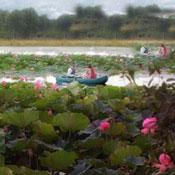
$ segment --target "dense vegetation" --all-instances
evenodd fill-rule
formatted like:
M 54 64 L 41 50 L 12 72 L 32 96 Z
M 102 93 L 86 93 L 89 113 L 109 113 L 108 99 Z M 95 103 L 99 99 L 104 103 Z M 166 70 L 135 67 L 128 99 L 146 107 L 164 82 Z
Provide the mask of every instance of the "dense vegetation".
M 97 68 L 97 72 L 100 74 L 114 75 L 115 74 L 124 73 L 129 74 L 133 76 L 135 72 L 144 70 L 150 72 L 150 74 L 154 73 L 155 71 L 160 72 L 162 69 L 168 72 L 175 73 L 175 55 L 171 54 L 168 58 L 164 59 L 152 57 L 142 57 L 138 55 L 133 58 L 129 58 L 109 57 L 103 57 L 93 56 L 93 57 L 73 55 L 71 56 L 63 56 L 51 57 L 47 56 L 25 55 L 18 56 L 16 55 L 0 55 L 0 66 L 1 74 L 4 74 L 5 77 L 9 75 L 14 78 L 20 75 L 33 75 L 33 74 L 42 76 L 48 73 L 52 73 L 54 75 L 66 74 L 67 70 L 70 66 L 74 64 L 77 70 L 77 75 L 85 71 L 86 64 L 91 64 Z
M 15 39 L 47 38 L 62 39 L 85 38 L 106 38 L 110 39 L 139 38 L 149 38 L 170 39 L 175 38 L 175 20 L 173 17 L 167 18 L 161 18 L 157 16 L 162 13 L 170 13 L 171 11 L 159 9 L 157 6 L 139 7 L 136 8 L 132 7 L 128 7 L 126 11 L 126 15 L 119 15 L 107 16 L 101 8 L 97 6 L 98 7 L 77 7 L 74 15 L 63 15 L 56 19 L 50 19 L 45 15 L 41 16 L 37 14 L 35 10 L 33 9 L 16 10 L 11 12 L 5 11 L 0 11 L 0 38 Z
M 168 85 L 164 84 L 161 88 L 153 87 L 148 88 L 144 87 L 128 87 L 122 88 L 107 86 L 105 87 L 101 86 L 93 88 L 84 87 L 76 84 L 60 90 L 52 90 L 49 84 L 45 87 L 35 88 L 33 84 L 29 84 L 24 82 L 13 84 L 7 84 L 3 83 L 0 86 L 0 174 L 7 175 L 58 175 L 60 171 L 73 175 L 138 175 L 142 174 L 147 175 L 158 172 L 168 175 L 175 173 L 174 167 L 175 155 L 174 147 L 175 143 L 174 121 L 175 115 L 174 107 L 175 97 L 175 89 L 174 85 Z

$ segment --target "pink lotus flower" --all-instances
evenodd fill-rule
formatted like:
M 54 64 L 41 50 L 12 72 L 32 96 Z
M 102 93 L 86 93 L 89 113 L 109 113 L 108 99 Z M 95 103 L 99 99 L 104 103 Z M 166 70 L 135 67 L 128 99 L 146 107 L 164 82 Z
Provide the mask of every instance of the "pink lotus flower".
M 99 126 L 98 129 L 103 132 L 107 131 L 110 127 L 110 123 L 107 121 L 102 121 Z
M 2 84 L 3 87 L 6 87 L 7 83 L 4 79 L 1 84 Z
M 154 163 L 153 166 L 154 168 L 158 168 L 159 170 L 158 174 L 165 172 L 166 170 L 170 168 L 174 168 L 174 164 L 172 160 L 171 161 L 171 157 L 167 154 L 163 153 L 159 156 L 159 162 L 161 163 Z
M 34 85 L 34 89 L 37 90 L 41 89 L 43 87 L 43 83 L 39 80 L 37 80 Z
M 143 122 L 142 127 L 143 125 L 143 129 L 141 131 L 142 134 L 147 135 L 149 133 L 154 134 L 156 131 L 158 127 L 157 124 L 157 118 L 155 117 L 149 117 L 151 118 L 146 118 Z
M 54 82 L 51 86 L 51 89 L 56 91 L 57 90 L 59 89 L 58 85 L 55 83 L 54 85 Z
M 20 81 L 26 82 L 27 81 L 27 77 L 23 76 L 21 76 L 20 79 Z

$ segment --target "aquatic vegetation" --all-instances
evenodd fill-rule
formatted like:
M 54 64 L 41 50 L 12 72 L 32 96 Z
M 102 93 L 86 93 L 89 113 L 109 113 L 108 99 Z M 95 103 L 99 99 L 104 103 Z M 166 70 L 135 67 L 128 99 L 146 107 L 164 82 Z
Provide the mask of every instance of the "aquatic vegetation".
M 154 173 L 163 174 L 171 174 L 175 173 L 174 164 L 175 159 L 174 156 L 175 137 L 174 122 L 175 114 L 174 109 L 175 89 L 174 84 L 164 84 L 160 87 L 139 87 L 135 86 L 127 87 L 118 87 L 106 86 L 88 87 L 78 84 L 71 85 L 66 88 L 55 90 L 50 89 L 52 84 L 47 84 L 38 90 L 34 90 L 34 85 L 26 82 L 20 81 L 21 82 L 9 84 L 6 86 L 0 85 L 0 174 L 30 175 L 34 174 L 39 175 L 53 175 L 62 172 L 73 175 L 88 174 L 113 175 L 114 174 L 133 174 L 138 175 L 142 174 L 149 175 Z
M 156 72 L 160 73 L 162 69 L 170 72 L 174 72 L 175 68 L 174 55 L 166 59 L 160 59 L 153 57 L 142 57 L 137 55 L 133 58 L 126 58 L 112 57 L 86 56 L 81 55 L 63 56 L 51 57 L 47 56 L 25 55 L 17 56 L 13 57 L 13 55 L 0 55 L 0 70 L 5 73 L 10 71 L 13 73 L 14 77 L 23 72 L 23 74 L 38 74 L 43 75 L 46 71 L 55 75 L 62 74 L 62 75 L 66 74 L 67 70 L 70 65 L 74 64 L 77 69 L 77 73 L 81 74 L 84 70 L 85 66 L 87 66 L 87 63 L 90 63 L 98 69 L 99 74 L 104 74 L 112 75 L 122 73 L 133 79 L 135 72 L 144 70 L 150 72 L 150 74 Z M 27 79 L 24 75 L 21 79 Z

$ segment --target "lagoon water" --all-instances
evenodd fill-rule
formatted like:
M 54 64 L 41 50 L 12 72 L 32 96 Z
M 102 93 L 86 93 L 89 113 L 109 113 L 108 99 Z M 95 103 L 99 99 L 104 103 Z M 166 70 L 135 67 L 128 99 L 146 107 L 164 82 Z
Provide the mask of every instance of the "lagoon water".
M 64 47 L 66 46 L 60 47 L 18 47 L 11 46 L 13 47 L 7 46 L 1 46 L 0 49 L 0 54 L 6 54 L 11 53 L 9 54 L 26 55 L 38 55 L 42 56 L 43 55 L 55 56 L 62 55 L 82 55 L 95 56 L 93 55 L 102 56 L 115 56 L 128 57 L 132 57 L 136 54 L 135 53 L 134 49 L 126 47 L 94 47 L 96 46 L 88 47 L 82 47 L 78 46 L 72 47 Z
M 91 56 L 95 55 L 100 56 L 117 56 L 133 58 L 136 53 L 133 48 L 121 47 L 69 47 L 11 47 L 1 46 L 0 49 L 0 54 L 6 54 L 11 53 L 9 54 L 26 55 L 46 55 L 50 56 L 67 55 L 86 55 Z M 45 82 L 55 83 L 56 82 L 55 75 L 52 73 L 44 73 L 37 75 L 36 73 L 30 74 L 31 73 L 22 72 L 18 73 L 9 71 L 9 72 L 5 71 L 7 72 L 1 72 L 0 78 L 0 82 L 4 81 L 8 82 L 12 82 L 19 81 L 13 79 L 15 75 L 17 76 L 24 75 L 28 76 L 32 80 L 29 82 L 33 82 L 39 78 L 40 79 Z M 175 78 L 175 74 L 169 74 L 166 72 L 164 72 L 160 75 L 156 75 L 154 74 L 151 78 L 148 73 L 149 72 L 140 72 L 136 74 L 135 79 L 136 83 L 141 86 L 144 85 L 148 85 L 149 81 L 153 78 L 152 85 L 160 85 L 168 79 L 173 78 Z M 123 78 L 121 74 L 117 75 L 111 76 L 106 84 L 108 85 L 119 86 L 126 86 L 130 84 L 129 80 L 125 77 L 124 77 Z
M 151 76 L 146 72 L 138 72 L 135 77 L 135 81 L 138 86 L 154 86 L 156 85 L 159 86 L 164 82 L 169 83 L 175 83 L 175 74 L 169 74 L 165 72 L 164 72 L 161 74 L 154 74 Z M 125 77 L 121 76 L 123 75 L 121 74 L 118 75 L 110 76 L 106 84 L 109 85 L 115 86 L 122 87 L 130 85 L 130 81 Z M 34 81 L 39 80 L 43 82 L 43 83 L 45 82 L 52 83 L 56 83 L 56 77 L 50 74 L 50 75 L 44 77 L 34 76 L 30 77 L 28 82 L 31 83 L 36 82 Z M 0 77 L 0 82 L 5 81 L 11 83 L 20 81 L 18 80 L 20 79 L 16 80 L 15 78 L 15 81 L 12 77 L 4 78 L 6 77 L 2 77 L 1 79 Z M 151 84 L 149 85 L 149 84 L 151 80 Z

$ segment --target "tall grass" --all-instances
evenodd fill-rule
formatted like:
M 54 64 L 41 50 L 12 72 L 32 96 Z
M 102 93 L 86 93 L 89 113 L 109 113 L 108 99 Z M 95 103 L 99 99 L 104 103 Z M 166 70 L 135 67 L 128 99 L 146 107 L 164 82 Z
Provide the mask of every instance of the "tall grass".
M 0 39 L 0 46 L 118 46 L 125 47 L 123 46 L 130 47 L 134 47 L 144 45 L 150 45 L 157 46 L 163 43 L 167 45 L 175 46 L 175 40 L 163 40 L 165 41 L 157 40 L 106 40 L 102 39 L 96 40 L 89 39 L 77 40 L 68 40 L 60 39 L 62 40 L 54 39 L 56 40 L 50 39 L 43 39 L 37 40 L 39 39 L 25 40 L 8 40 Z

